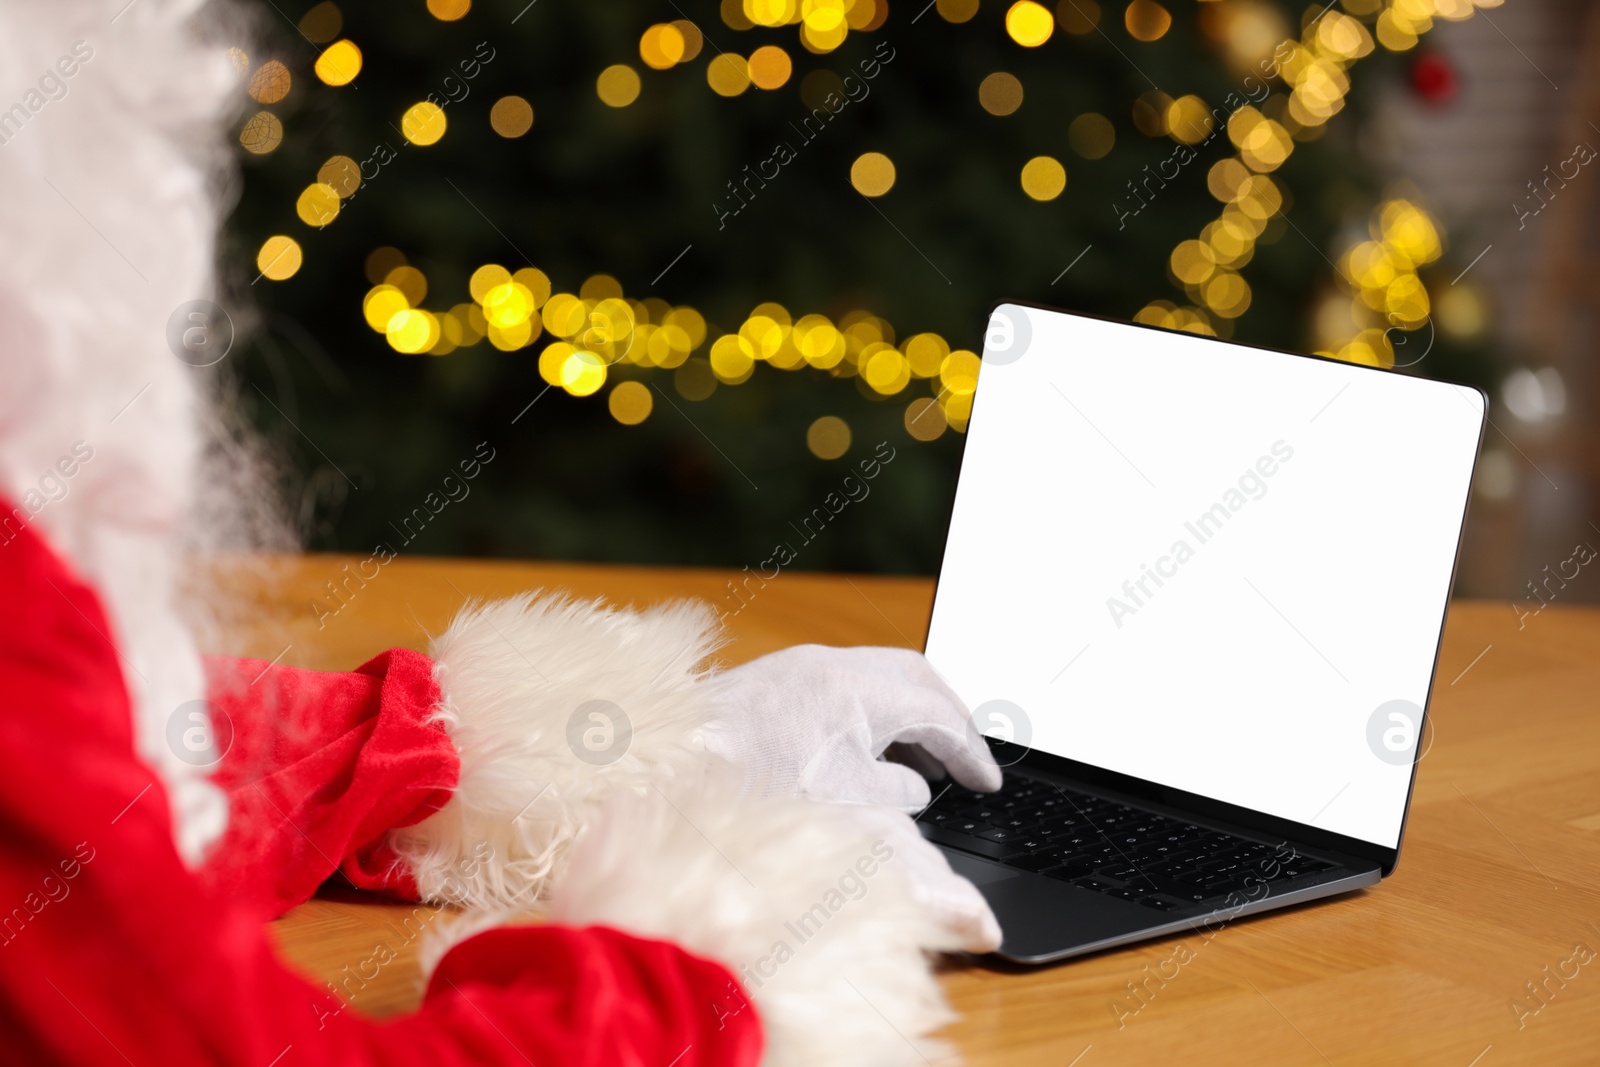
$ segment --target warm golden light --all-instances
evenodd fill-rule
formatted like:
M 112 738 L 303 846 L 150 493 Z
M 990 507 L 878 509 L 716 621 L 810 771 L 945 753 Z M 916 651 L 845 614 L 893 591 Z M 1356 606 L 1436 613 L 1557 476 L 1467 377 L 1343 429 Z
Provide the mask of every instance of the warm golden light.
M 1125 11 L 1125 25 L 1130 35 L 1141 41 L 1150 42 L 1160 39 L 1167 32 L 1171 24 L 1171 15 L 1162 5 L 1152 0 L 1133 0 Z
M 1012 114 L 1022 105 L 1024 92 L 1021 82 L 1013 75 L 1007 72 L 998 72 L 988 75 L 980 84 L 978 92 L 980 105 L 992 115 L 1005 116 Z
M 240 145 L 253 154 L 262 155 L 272 152 L 281 144 L 283 133 L 281 121 L 271 112 L 263 110 L 253 115 L 244 125 L 239 135 Z
M 660 23 L 648 27 L 641 36 L 639 47 L 640 57 L 647 66 L 657 70 L 665 70 L 684 60 L 686 51 L 686 43 L 683 32 L 676 24 Z
M 427 0 L 428 11 L 436 18 L 442 21 L 455 21 L 461 19 L 471 10 L 471 0 Z
M 387 324 L 385 331 L 387 342 L 398 351 L 407 354 L 418 354 L 426 351 L 438 342 L 440 335 L 439 321 L 430 313 L 419 309 L 406 309 L 395 314 Z
M 943 410 L 934 399 L 924 397 L 913 400 L 907 407 L 904 416 L 904 422 L 907 433 L 916 440 L 925 442 L 935 440 L 943 434 L 948 426 Z
M 485 264 L 476 269 L 469 278 L 469 293 L 475 301 L 482 303 L 487 297 L 490 291 L 511 281 L 511 273 L 498 264 Z
M 1103 115 L 1091 112 L 1083 114 L 1074 119 L 1068 130 L 1069 143 L 1075 153 L 1086 159 L 1094 160 L 1104 158 L 1115 145 L 1115 131 L 1111 122 Z
M 1025 47 L 1037 47 L 1047 42 L 1054 30 L 1055 20 L 1049 10 L 1033 0 L 1020 0 L 1011 6 L 1006 15 L 1005 22 L 1007 33 L 1016 42 Z
M 893 187 L 896 177 L 895 164 L 885 155 L 878 152 L 867 152 L 858 157 L 851 166 L 850 177 L 852 185 L 863 195 L 874 198 L 883 196 Z
M 778 89 L 788 81 L 792 72 L 792 62 L 787 52 L 779 46 L 767 45 L 754 50 L 748 61 L 748 74 L 751 82 L 761 89 L 770 90 Z
M 596 83 L 597 94 L 603 103 L 610 107 L 617 108 L 625 107 L 636 101 L 641 89 L 641 81 L 637 71 L 625 64 L 616 64 L 606 68 L 599 76 Z
M 396 268 L 409 262 L 403 252 L 393 246 L 381 246 L 369 252 L 364 262 L 364 274 L 368 281 L 375 286 L 381 285 L 388 274 Z
M 957 24 L 969 21 L 977 12 L 979 5 L 978 0 L 937 0 L 936 7 L 940 16 L 948 22 Z
M 605 383 L 607 373 L 605 364 L 596 353 L 581 349 L 575 351 L 564 360 L 560 369 L 561 385 L 569 393 L 576 396 L 585 396 L 593 394 Z
M 612 389 L 608 398 L 608 409 L 615 420 L 624 425 L 638 425 L 647 419 L 653 410 L 653 394 L 648 387 L 638 381 L 625 381 L 619 383 Z
M 302 264 L 302 251 L 300 245 L 292 238 L 285 235 L 273 235 L 265 241 L 258 252 L 256 259 L 257 266 L 262 276 L 275 281 L 284 280 L 294 275 Z
M 428 291 L 428 284 L 426 278 L 421 271 L 411 265 L 402 265 L 394 268 L 383 278 L 383 284 L 395 288 L 404 296 L 409 306 L 418 308 L 425 299 Z
M 1027 162 L 1021 170 L 1021 184 L 1026 195 L 1037 201 L 1048 201 L 1057 198 L 1066 187 L 1067 179 L 1066 170 L 1060 162 L 1050 156 L 1037 156 Z
M 308 185 L 296 200 L 296 212 L 301 221 L 310 226 L 320 228 L 332 222 L 338 215 L 340 208 L 340 197 L 333 187 L 320 182 Z
M 317 181 L 332 188 L 341 199 L 351 197 L 362 181 L 359 165 L 350 157 L 342 155 L 335 155 L 324 162 L 317 172 Z
M 512 139 L 521 137 L 529 131 L 534 121 L 534 111 L 530 103 L 521 96 L 509 95 L 498 99 L 492 106 L 490 112 L 490 124 L 495 133 L 504 138 Z
M 1094 31 L 1100 23 L 1101 9 L 1096 0 L 1060 0 L 1056 13 L 1058 24 L 1067 32 L 1077 35 L 1084 35 Z
M 321 2 L 310 8 L 301 18 L 298 24 L 298 29 L 303 37 L 315 44 L 323 44 L 333 40 L 338 36 L 343 24 L 343 14 L 334 2 Z
M 707 65 L 706 77 L 708 84 L 719 96 L 730 97 L 738 96 L 748 89 L 751 84 L 747 61 L 742 57 L 733 53 L 723 53 L 713 58 Z
M 284 64 L 277 60 L 269 60 L 261 65 L 252 76 L 247 89 L 249 96 L 258 103 L 271 104 L 282 100 L 289 92 L 291 85 L 290 73 Z
M 386 332 L 390 320 L 399 313 L 409 308 L 409 304 L 404 295 L 396 287 L 385 284 L 379 284 L 370 289 L 363 301 L 363 315 L 369 327 L 380 333 Z
M 403 115 L 400 123 L 402 135 L 412 144 L 423 146 L 435 144 L 444 136 L 447 126 L 447 121 L 443 110 L 439 105 L 426 101 L 412 105 Z
M 679 62 L 687 62 L 696 58 L 702 49 L 703 43 L 703 36 L 697 25 L 686 19 L 679 19 L 669 23 L 679 31 L 684 41 L 684 50 Z
M 833 416 L 824 416 L 815 420 L 806 431 L 807 448 L 820 459 L 831 460 L 841 457 L 849 450 L 851 442 L 851 432 L 849 426 L 840 418 Z
M 347 39 L 342 39 L 328 46 L 319 56 L 314 65 L 314 71 L 319 79 L 328 85 L 337 87 L 349 84 L 358 76 L 362 67 L 362 53 L 356 45 Z

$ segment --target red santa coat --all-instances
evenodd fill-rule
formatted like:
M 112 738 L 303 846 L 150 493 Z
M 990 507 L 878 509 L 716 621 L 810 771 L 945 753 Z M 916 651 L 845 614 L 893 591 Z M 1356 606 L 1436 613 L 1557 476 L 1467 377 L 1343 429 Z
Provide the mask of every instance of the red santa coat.
M 279 1067 L 301 1064 L 633 1064 L 672 1067 L 756 1063 L 762 1052 L 761 1023 L 729 969 L 672 945 L 601 927 L 500 928 L 464 940 L 442 957 L 417 1013 L 379 1023 L 346 1006 L 340 995 L 293 972 L 277 955 L 262 920 L 302 901 L 338 870 L 357 886 L 410 897 L 416 890 L 388 848 L 389 831 L 421 821 L 446 802 L 461 770 L 455 747 L 430 715 L 440 699 L 429 658 L 406 650 L 385 653 L 352 674 L 321 675 L 247 661 L 212 660 L 207 670 L 236 735 L 216 777 L 231 799 L 230 829 L 201 872 L 188 871 L 175 850 L 165 787 L 135 754 L 128 697 L 110 625 L 94 593 L 29 528 L 0 547 L 0 694 L 0 742 L 7 768 L 0 784 L 0 1057 L 6 1064 L 232 1064 Z M 264 723 L 262 709 L 315 709 L 298 731 Z

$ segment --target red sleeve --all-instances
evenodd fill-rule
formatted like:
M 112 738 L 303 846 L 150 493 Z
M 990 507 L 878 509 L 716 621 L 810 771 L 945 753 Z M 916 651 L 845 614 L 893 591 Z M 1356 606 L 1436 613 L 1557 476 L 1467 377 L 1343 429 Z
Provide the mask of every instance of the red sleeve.
M 174 851 L 166 790 L 134 753 L 129 702 L 99 602 L 27 531 L 0 547 L 0 584 L 9 610 L 0 612 L 0 748 L 8 762 L 0 784 L 0 1059 L 33 1065 L 161 1064 L 165 1067 L 296 1067 L 300 1065 L 419 1067 L 636 1064 L 709 1067 L 755 1064 L 761 1053 L 761 1027 L 729 970 L 667 944 L 636 939 L 607 929 L 533 928 L 491 931 L 458 945 L 438 969 L 423 1006 L 413 1015 L 377 1023 L 346 1006 L 349 988 L 317 987 L 280 963 L 256 913 L 187 871 Z M 354 968 L 369 980 L 394 951 L 381 944 Z
M 383 653 L 353 672 L 316 672 L 255 660 L 207 659 L 207 691 L 217 748 L 225 750 L 212 778 L 228 792 L 230 819 L 227 834 L 208 857 L 203 876 L 217 888 L 274 916 L 305 900 L 338 869 L 351 886 L 416 899 L 415 883 L 385 843 L 388 830 L 417 823 L 447 802 L 459 776 L 459 757 L 442 727 L 428 721 L 440 698 L 428 656 L 401 649 Z

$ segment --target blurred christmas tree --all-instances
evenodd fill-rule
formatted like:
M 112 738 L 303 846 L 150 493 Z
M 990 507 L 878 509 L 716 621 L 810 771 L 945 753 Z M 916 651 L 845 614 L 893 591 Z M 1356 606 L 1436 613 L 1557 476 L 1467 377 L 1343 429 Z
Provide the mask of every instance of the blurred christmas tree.
M 1442 237 L 1419 205 L 1383 194 L 1359 160 L 1352 71 L 1381 82 L 1380 54 L 1407 51 L 1436 19 L 1470 15 L 1468 0 L 1349 0 L 1327 7 L 1254 0 L 1017 3 L 935 0 L 744 0 L 583 4 L 430 0 L 351 2 L 288 10 L 256 55 L 234 54 L 255 105 L 237 130 L 246 181 L 230 230 L 233 261 L 256 266 L 250 293 L 261 321 L 237 359 L 255 417 L 302 464 L 313 547 L 369 552 L 376 543 L 422 552 L 757 566 L 787 541 L 797 567 L 929 572 L 937 566 L 987 307 L 1000 298 L 1022 299 L 1386 365 L 1428 346 L 1427 373 L 1475 381 L 1480 358 L 1433 337 L 1427 281 L 1442 261 Z M 870 483 L 844 480 L 873 456 L 893 456 Z

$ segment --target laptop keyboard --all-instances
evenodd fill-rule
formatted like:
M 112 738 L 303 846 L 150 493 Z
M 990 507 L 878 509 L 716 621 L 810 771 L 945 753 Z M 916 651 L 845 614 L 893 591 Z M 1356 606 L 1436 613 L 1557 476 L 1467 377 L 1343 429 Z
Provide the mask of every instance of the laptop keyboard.
M 953 836 L 946 843 L 1019 869 L 1035 872 L 1162 911 L 1184 910 L 1224 899 L 1232 892 L 1249 892 L 1252 899 L 1262 895 L 1257 883 L 1267 883 L 1269 893 L 1297 879 L 1335 869 L 1335 864 L 1299 854 L 1288 844 L 1270 845 L 1041 781 L 1008 776 L 999 792 L 982 794 L 951 783 L 916 820 Z

